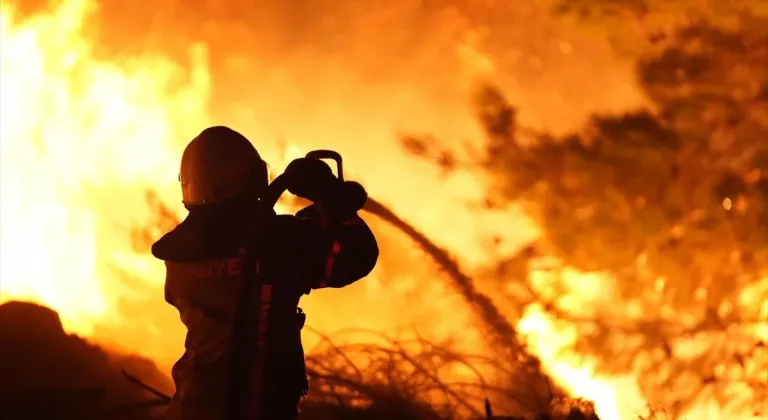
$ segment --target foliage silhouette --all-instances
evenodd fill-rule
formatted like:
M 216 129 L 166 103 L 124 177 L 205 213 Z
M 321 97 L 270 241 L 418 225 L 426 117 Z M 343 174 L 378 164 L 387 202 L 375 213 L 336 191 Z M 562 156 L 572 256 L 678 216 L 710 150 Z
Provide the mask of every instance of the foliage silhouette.
M 653 48 L 644 51 L 637 64 L 638 81 L 651 103 L 647 108 L 620 115 L 595 115 L 578 131 L 560 137 L 523 128 L 517 121 L 515 108 L 492 85 L 479 88 L 476 100 L 477 116 L 487 137 L 478 167 L 488 180 L 489 203 L 519 203 L 542 231 L 536 250 L 556 258 L 566 266 L 610 275 L 620 306 L 595 308 L 590 316 L 573 315 L 554 302 L 545 302 L 549 311 L 563 322 L 580 327 L 581 336 L 576 350 L 597 355 L 605 372 L 636 372 L 648 399 L 667 408 L 673 419 L 702 397 L 711 396 L 733 409 L 765 413 L 768 388 L 759 373 L 768 369 L 768 353 L 765 343 L 768 254 L 768 73 L 768 28 L 762 15 L 752 15 L 740 10 L 736 25 L 700 20 L 680 27 Z M 404 147 L 427 158 L 449 154 L 432 139 L 420 143 L 409 136 Z M 613 6 L 642 5 L 649 2 L 612 2 Z

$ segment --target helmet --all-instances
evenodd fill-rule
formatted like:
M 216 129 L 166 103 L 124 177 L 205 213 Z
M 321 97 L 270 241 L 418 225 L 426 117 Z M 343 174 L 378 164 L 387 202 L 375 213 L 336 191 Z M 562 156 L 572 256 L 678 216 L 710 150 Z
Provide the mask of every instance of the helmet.
M 249 140 L 239 133 L 227 127 L 215 126 L 204 130 L 188 144 L 182 155 L 179 178 L 182 190 L 182 201 L 185 206 L 197 206 L 215 203 L 252 193 L 259 194 L 266 188 L 268 181 L 267 166 Z

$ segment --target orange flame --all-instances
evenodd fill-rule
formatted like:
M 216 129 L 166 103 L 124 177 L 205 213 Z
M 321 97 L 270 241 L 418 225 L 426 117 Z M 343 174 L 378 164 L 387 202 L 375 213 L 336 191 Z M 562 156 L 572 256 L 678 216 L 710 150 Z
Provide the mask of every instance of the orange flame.
M 12 5 L 3 3 L 0 13 L 1 34 L 0 145 L 0 251 L 3 263 L 0 267 L 0 302 L 17 299 L 40 302 L 58 311 L 67 330 L 102 341 L 96 332 L 99 324 L 126 325 L 132 322 L 113 309 L 135 294 L 120 281 L 123 272 L 144 279 L 157 289 L 162 287 L 163 265 L 149 256 L 132 250 L 130 236 L 132 225 L 148 218 L 148 208 L 139 198 L 149 189 L 164 196 L 177 198 L 176 165 L 184 142 L 210 121 L 206 109 L 211 88 L 205 46 L 197 45 L 188 50 L 192 71 L 161 55 L 147 55 L 119 62 L 95 58 L 87 38 L 82 34 L 82 23 L 93 5 L 87 0 L 66 0 L 51 12 L 20 22 Z M 558 326 L 539 306 L 528 307 L 518 326 L 548 370 L 569 392 L 596 401 L 599 415 L 606 420 L 633 419 L 645 404 L 635 379 L 629 374 L 619 377 L 600 376 L 593 362 L 567 350 L 576 339 L 576 333 Z M 571 305 L 590 305 L 611 300 L 609 279 L 570 272 L 571 282 L 580 284 L 568 298 Z M 458 49 L 472 77 L 493 73 L 494 63 L 474 46 L 479 33 L 468 36 Z M 689 416 L 697 419 L 720 418 L 717 406 L 704 401 Z M 134 349 L 165 363 L 168 355 L 153 347 Z M 149 325 L 144 341 L 162 341 L 165 332 Z M 286 162 L 303 154 L 293 145 L 275 160 Z M 382 290 L 377 282 L 368 282 L 366 292 L 375 295 Z M 768 340 L 768 325 L 759 332 Z M 763 312 L 768 317 L 768 303 L 763 302 Z M 174 211 L 182 211 L 178 198 Z
M 38 301 L 58 310 L 68 330 L 91 335 L 94 321 L 107 319 L 118 298 L 131 292 L 114 288 L 115 268 L 128 267 L 134 272 L 145 272 L 147 279 L 162 279 L 162 268 L 146 256 L 132 253 L 128 238 L 131 221 L 144 215 L 146 205 L 137 199 L 147 187 L 165 190 L 173 185 L 175 174 L 168 162 L 176 161 L 179 149 L 174 139 L 190 134 L 178 131 L 188 119 L 203 123 L 207 119 L 203 110 L 209 90 L 204 48 L 192 48 L 193 76 L 187 85 L 168 94 L 167 88 L 180 71 L 178 65 L 162 57 L 153 56 L 120 63 L 101 61 L 92 56 L 90 44 L 81 36 L 80 25 L 90 6 L 86 0 L 65 1 L 53 13 L 17 23 L 13 5 L 2 6 L 2 110 L 0 123 L 2 142 L 2 232 L 2 300 L 27 299 Z

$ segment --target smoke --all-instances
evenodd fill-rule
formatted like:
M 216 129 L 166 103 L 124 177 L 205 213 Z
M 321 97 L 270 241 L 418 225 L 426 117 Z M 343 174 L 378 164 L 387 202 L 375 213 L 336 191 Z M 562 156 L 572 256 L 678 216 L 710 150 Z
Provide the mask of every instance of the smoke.
M 538 1 L 504 2 L 394 0 L 341 2 L 328 0 L 284 1 L 192 1 L 181 3 L 170 1 L 148 2 L 103 0 L 91 20 L 91 35 L 100 41 L 97 53 L 113 56 L 128 56 L 146 50 L 161 51 L 183 61 L 190 46 L 197 42 L 207 45 L 215 86 L 214 109 L 220 118 L 235 118 L 229 111 L 246 105 L 260 124 L 289 116 L 293 123 L 321 118 L 322 108 L 341 105 L 344 112 L 369 111 L 366 120 L 390 119 L 396 124 L 443 126 L 450 116 L 464 116 L 464 90 L 477 76 L 491 76 L 517 101 L 533 124 L 561 130 L 577 124 L 589 111 L 619 109 L 642 102 L 634 86 L 632 63 L 617 61 L 606 42 L 561 26 Z M 460 123 L 445 128 L 455 132 Z
M 578 124 L 592 111 L 616 111 L 636 106 L 644 101 L 635 86 L 633 63 L 616 59 L 605 41 L 575 31 L 556 22 L 538 1 L 500 2 L 403 0 L 342 2 L 327 0 L 283 1 L 157 1 L 153 2 L 102 0 L 88 19 L 87 36 L 97 41 L 94 55 L 125 63 L 144 53 L 163 54 L 180 63 L 190 63 L 192 55 L 205 51 L 212 76 L 213 93 L 209 105 L 212 123 L 230 125 L 247 135 L 261 149 L 268 150 L 282 140 L 304 149 L 333 148 L 344 154 L 349 170 L 372 192 L 441 243 L 452 249 L 465 245 L 469 235 L 478 233 L 450 231 L 443 226 L 479 226 L 481 231 L 498 230 L 498 224 L 462 207 L 464 201 L 480 199 L 480 182 L 465 176 L 441 180 L 433 167 L 404 157 L 395 135 L 398 131 L 430 133 L 450 144 L 483 139 L 469 107 L 470 88 L 479 80 L 492 79 L 520 110 L 521 123 L 560 132 Z M 21 0 L 27 13 L 44 10 L 55 2 Z M 463 249 L 461 258 L 484 259 L 481 250 Z M 407 189 L 397 181 L 408 180 Z M 451 212 L 436 211 L 450 206 Z M 509 228 L 510 235 L 521 229 Z
M 142 53 L 162 54 L 180 63 L 190 63 L 192 54 L 207 56 L 213 90 L 208 109 L 212 123 L 230 125 L 247 135 L 261 150 L 273 148 L 282 140 L 303 149 L 334 148 L 344 155 L 350 177 L 362 181 L 371 194 L 391 206 L 393 210 L 463 260 L 481 260 L 487 257 L 479 246 L 472 246 L 477 236 L 491 231 L 517 238 L 521 230 L 518 221 L 504 226 L 463 205 L 482 196 L 481 183 L 470 177 L 439 178 L 435 169 L 403 155 L 395 132 L 427 132 L 452 143 L 483 138 L 470 111 L 469 92 L 476 80 L 491 79 L 510 95 L 510 100 L 521 108 L 521 122 L 558 131 L 572 127 L 591 111 L 622 109 L 643 102 L 634 87 L 631 63 L 617 62 L 603 42 L 561 27 L 533 0 L 517 2 L 425 1 L 396 0 L 379 2 L 314 0 L 298 1 L 112 1 L 100 1 L 88 20 L 86 35 L 95 42 L 93 54 L 116 63 L 135 63 Z M 153 297 L 146 300 L 134 299 L 114 311 L 137 316 L 129 331 L 146 331 L 145 318 L 155 319 L 152 329 L 181 346 L 181 332 L 165 324 L 178 323 L 170 307 L 161 303 L 159 286 L 140 289 Z M 334 308 L 347 307 L 335 317 L 357 320 L 367 318 L 380 325 L 383 314 L 368 307 L 360 311 L 358 297 L 365 281 L 349 289 L 346 298 L 334 298 Z M 312 296 L 306 306 L 311 318 L 326 311 L 329 301 Z M 48 10 L 55 2 L 21 1 L 27 14 Z M 179 351 L 162 342 L 164 364 Z M 139 334 L 127 334 L 134 338 L 117 340 L 143 348 Z M 121 324 L 120 331 L 100 330 L 94 333 L 100 337 L 116 335 L 127 328 Z M 194 75 L 179 76 L 179 86 Z M 447 307 L 430 301 L 422 306 Z M 454 329 L 467 324 L 453 320 Z M 190 127 L 200 122 L 190 117 Z M 171 178 L 157 182 L 167 186 Z

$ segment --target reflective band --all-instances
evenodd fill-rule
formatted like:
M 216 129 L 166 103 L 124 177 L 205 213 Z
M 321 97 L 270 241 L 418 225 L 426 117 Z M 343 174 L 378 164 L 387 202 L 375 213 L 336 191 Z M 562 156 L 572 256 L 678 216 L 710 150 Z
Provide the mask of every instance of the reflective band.
M 320 287 L 327 287 L 327 282 L 331 279 L 335 262 L 336 257 L 338 253 L 339 253 L 341 249 L 341 245 L 339 241 L 334 241 L 331 253 L 328 258 L 326 263 L 325 274 L 325 280 L 320 282 Z
M 361 220 L 357 217 L 353 217 L 341 223 L 342 226 L 361 225 L 363 224 Z
M 259 407 L 261 398 L 264 364 L 267 352 L 267 334 L 269 330 L 269 315 L 271 307 L 272 291 L 272 285 L 266 284 L 261 286 L 260 295 L 260 304 L 258 307 L 259 312 L 258 316 L 259 318 L 257 334 L 257 355 L 252 374 L 251 388 L 249 393 L 250 397 L 250 401 L 248 413 L 248 419 L 253 420 L 258 420 L 259 416 Z M 257 264 L 257 272 L 259 267 Z

